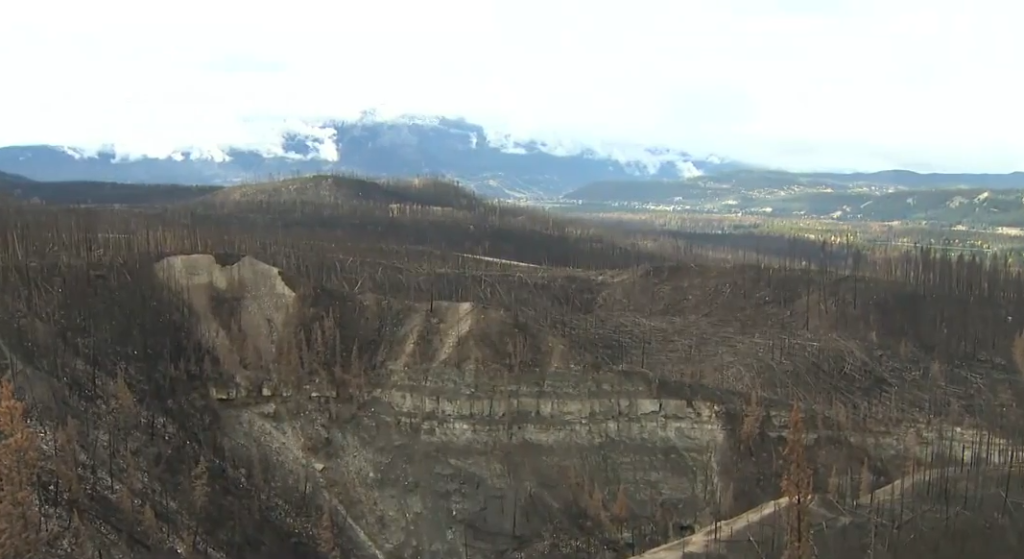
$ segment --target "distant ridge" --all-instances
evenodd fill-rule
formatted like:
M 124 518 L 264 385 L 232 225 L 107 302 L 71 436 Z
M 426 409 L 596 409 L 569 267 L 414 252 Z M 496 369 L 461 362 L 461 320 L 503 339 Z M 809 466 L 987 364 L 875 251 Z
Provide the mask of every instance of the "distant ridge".
M 230 185 L 276 177 L 340 172 L 387 178 L 422 176 L 450 177 L 486 196 L 501 198 L 552 198 L 595 181 L 637 179 L 679 179 L 741 166 L 714 156 L 701 158 L 670 147 L 577 142 L 565 140 L 521 138 L 463 120 L 438 116 L 404 115 L 388 120 L 368 112 L 357 119 L 294 123 L 282 129 L 276 140 L 266 145 L 227 145 L 182 147 L 155 152 L 134 152 L 130 146 L 103 146 L 91 149 L 57 145 L 29 145 L 0 147 L 0 169 L 38 180 Z
M 33 182 L 32 180 L 20 175 L 0 171 L 0 185 L 4 185 L 23 184 Z

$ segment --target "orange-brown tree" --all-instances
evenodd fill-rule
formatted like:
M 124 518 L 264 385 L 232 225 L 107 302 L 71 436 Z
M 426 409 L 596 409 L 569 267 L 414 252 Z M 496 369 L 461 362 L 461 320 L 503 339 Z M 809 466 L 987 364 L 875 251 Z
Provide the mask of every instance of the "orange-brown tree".
M 784 559 L 810 559 L 811 553 L 809 511 L 813 480 L 812 473 L 806 454 L 804 421 L 798 406 L 795 403 L 790 414 L 786 448 L 784 454 L 786 469 L 782 479 L 782 493 L 789 501 L 786 510 L 786 545 Z
M 16 398 L 13 385 L 7 380 L 0 382 L 0 559 L 31 559 L 40 553 L 42 539 L 39 535 L 39 513 L 35 495 L 35 480 L 39 463 L 39 458 L 37 437 L 28 424 L 24 404 Z

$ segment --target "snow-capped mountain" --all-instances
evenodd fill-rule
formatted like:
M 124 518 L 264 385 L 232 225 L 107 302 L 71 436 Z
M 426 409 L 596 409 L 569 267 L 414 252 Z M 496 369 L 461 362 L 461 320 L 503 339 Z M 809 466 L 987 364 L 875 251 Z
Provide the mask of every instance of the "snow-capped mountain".
M 442 175 L 452 177 L 486 195 L 501 197 L 553 197 L 596 181 L 648 178 L 670 179 L 690 177 L 737 165 L 716 157 L 696 158 L 681 150 L 634 145 L 520 138 L 459 119 L 431 116 L 409 115 L 386 119 L 369 110 L 356 119 L 287 124 L 271 142 L 260 145 L 230 145 L 179 147 L 172 150 L 131 151 L 130 146 L 107 145 L 91 149 L 66 146 L 42 145 L 0 147 L 0 170 L 39 180 L 83 180 L 199 184 L 232 184 L 285 175 L 343 171 L 378 176 Z

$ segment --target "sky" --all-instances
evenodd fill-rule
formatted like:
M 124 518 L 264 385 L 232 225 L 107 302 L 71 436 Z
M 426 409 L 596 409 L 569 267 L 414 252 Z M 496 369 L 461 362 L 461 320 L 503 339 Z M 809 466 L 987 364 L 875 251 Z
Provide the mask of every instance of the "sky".
M 511 134 L 661 145 L 794 170 L 872 170 L 902 168 L 935 172 L 1006 172 L 1024 169 L 1024 80 L 1019 56 L 1024 55 L 1024 3 L 1007 0 L 558 0 L 290 0 L 284 3 L 223 0 L 130 1 L 126 0 L 39 0 L 13 3 L 0 20 L 0 145 L 43 143 L 90 147 L 107 144 L 139 153 L 193 146 L 253 146 L 272 141 L 287 122 L 350 117 L 372 107 L 384 114 L 414 113 L 456 116 Z

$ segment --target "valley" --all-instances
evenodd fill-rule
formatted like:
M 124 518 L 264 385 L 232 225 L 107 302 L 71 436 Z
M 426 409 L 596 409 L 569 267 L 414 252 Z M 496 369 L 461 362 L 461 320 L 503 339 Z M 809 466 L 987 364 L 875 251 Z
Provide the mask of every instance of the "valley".
M 1003 248 L 974 253 L 849 241 L 841 235 L 777 229 L 727 216 L 602 219 L 489 200 L 446 180 L 312 175 L 222 188 L 35 181 L 6 174 L 0 211 L 0 374 L 9 387 L 0 405 L 0 428 L 0 489 L 0 559 L 101 557 L 334 558 L 804 558 L 1018 556 L 1024 519 L 1024 274 Z M 16 460 L 30 446 L 38 460 Z
M 843 224 L 867 222 L 912 224 L 987 230 L 1018 226 L 1024 218 L 1024 173 L 997 175 L 971 174 L 923 174 L 897 170 L 872 173 L 796 173 L 758 169 L 722 171 L 682 180 L 644 180 L 595 182 L 564 194 L 551 206 L 573 212 L 605 212 L 626 213 L 669 212 L 693 215 L 726 215 L 788 220 L 827 220 Z

